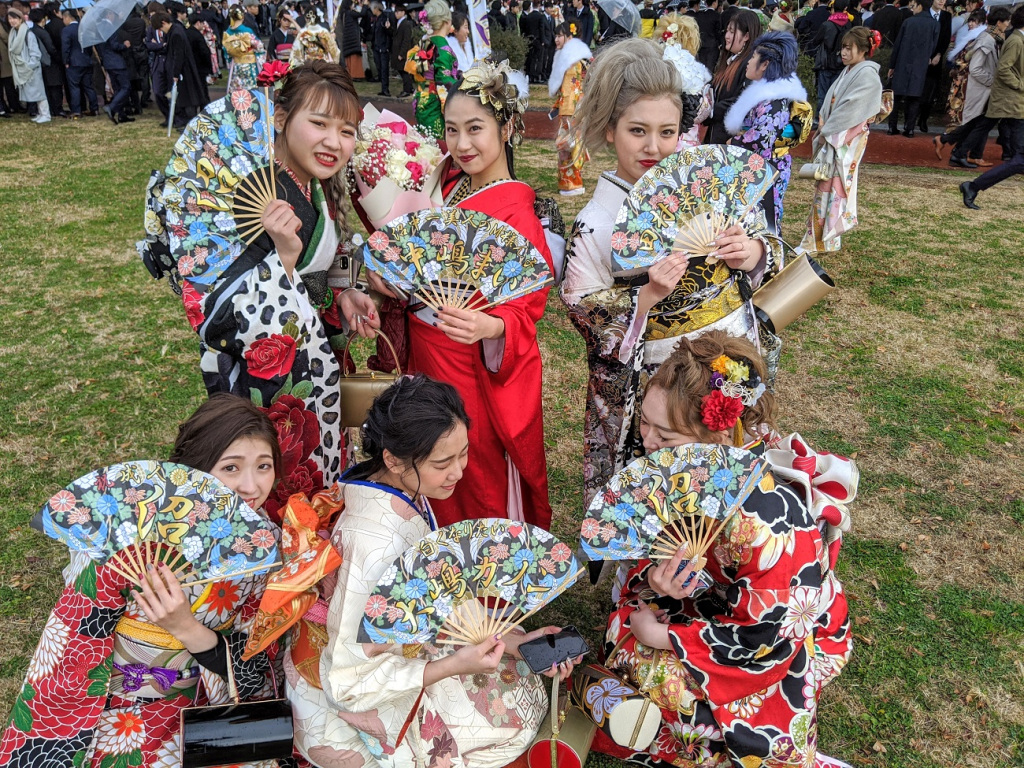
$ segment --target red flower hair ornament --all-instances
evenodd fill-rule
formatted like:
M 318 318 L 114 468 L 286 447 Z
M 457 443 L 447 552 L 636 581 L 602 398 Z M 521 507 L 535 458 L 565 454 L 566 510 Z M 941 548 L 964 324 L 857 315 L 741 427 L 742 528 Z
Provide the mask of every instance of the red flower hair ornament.
M 273 86 L 276 90 L 283 86 L 282 80 L 289 74 L 290 70 L 289 64 L 283 61 L 277 60 L 273 60 L 265 63 L 257 77 L 257 84 L 264 87 Z
M 731 429 L 735 426 L 745 407 L 740 399 L 725 395 L 720 389 L 713 389 L 708 395 L 703 398 L 701 407 L 702 421 L 709 430 L 716 432 Z

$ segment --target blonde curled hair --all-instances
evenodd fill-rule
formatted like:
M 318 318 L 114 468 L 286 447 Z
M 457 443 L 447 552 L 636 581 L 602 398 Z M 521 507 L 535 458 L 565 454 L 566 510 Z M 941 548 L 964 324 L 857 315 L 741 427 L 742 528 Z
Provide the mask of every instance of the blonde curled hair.
M 715 434 L 702 422 L 702 406 L 704 398 L 711 392 L 712 363 L 723 355 L 746 365 L 763 380 L 767 380 L 767 365 L 752 342 L 745 337 L 736 337 L 716 329 L 693 340 L 683 337 L 668 358 L 649 381 L 647 390 L 656 387 L 665 390 L 669 424 L 674 431 L 691 435 L 703 442 L 714 442 Z M 765 426 L 775 430 L 775 399 L 773 394 L 765 391 L 754 405 L 745 407 L 740 417 L 747 432 L 753 435 L 760 434 Z
M 694 19 L 688 15 L 681 15 L 677 13 L 672 13 L 661 17 L 658 21 L 654 33 L 654 40 L 663 44 L 673 41 L 695 56 L 700 47 L 700 30 Z
M 669 97 L 682 115 L 680 75 L 672 64 L 663 60 L 661 50 L 652 40 L 631 38 L 613 44 L 597 55 L 586 74 L 582 97 L 575 114 L 573 123 L 581 129 L 584 144 L 594 152 L 605 147 L 607 129 L 616 125 L 623 112 L 640 99 Z
M 450 24 L 452 19 L 451 11 L 448 3 L 443 0 L 430 0 L 424 7 L 428 22 L 435 33 L 446 23 Z

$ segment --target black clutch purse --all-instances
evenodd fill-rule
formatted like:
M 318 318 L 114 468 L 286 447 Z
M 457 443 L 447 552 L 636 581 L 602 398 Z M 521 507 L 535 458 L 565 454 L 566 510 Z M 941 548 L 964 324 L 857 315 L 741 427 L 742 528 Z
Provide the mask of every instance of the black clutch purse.
M 183 708 L 180 713 L 180 760 L 182 768 L 206 768 L 267 760 L 291 758 L 293 751 L 293 726 L 291 706 L 286 699 L 277 699 L 240 703 L 233 677 L 229 650 L 227 669 L 229 690 L 233 702 L 229 704 Z

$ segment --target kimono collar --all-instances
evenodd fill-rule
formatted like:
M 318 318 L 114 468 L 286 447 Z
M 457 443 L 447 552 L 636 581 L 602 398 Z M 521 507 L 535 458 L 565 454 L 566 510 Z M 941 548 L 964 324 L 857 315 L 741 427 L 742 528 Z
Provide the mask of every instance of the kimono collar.
M 592 59 L 593 55 L 590 47 L 577 38 L 573 37 L 567 40 L 561 49 L 556 51 L 553 61 L 551 73 L 548 83 L 550 96 L 554 97 L 560 89 L 565 75 L 577 62 Z
M 404 492 L 390 485 L 367 480 L 347 479 L 355 467 L 342 474 L 340 481 L 346 484 L 370 488 L 384 492 L 398 497 L 416 511 L 432 531 L 437 530 L 437 523 L 433 512 L 426 497 L 422 497 L 424 502 L 423 509 L 418 505 Z
M 277 164 L 288 176 L 294 183 L 296 188 L 301 192 L 308 202 L 311 202 L 312 198 L 312 181 L 302 184 L 295 173 L 289 167 L 285 165 L 279 160 L 274 160 Z

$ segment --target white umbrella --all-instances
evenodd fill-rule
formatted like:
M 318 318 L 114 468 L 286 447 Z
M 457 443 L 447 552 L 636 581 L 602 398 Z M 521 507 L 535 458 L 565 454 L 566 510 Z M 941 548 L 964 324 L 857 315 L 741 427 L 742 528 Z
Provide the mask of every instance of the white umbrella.
M 637 7 L 629 0 L 596 0 L 597 4 L 602 8 L 612 21 L 629 32 L 633 36 L 638 36 L 641 30 L 641 19 Z
M 80 43 L 83 49 L 99 44 L 109 39 L 128 17 L 136 4 L 137 0 L 99 0 L 87 10 L 80 22 L 78 31 Z
M 178 95 L 178 85 L 177 80 L 174 80 L 172 86 L 169 96 L 169 109 L 167 129 L 167 136 L 170 137 L 172 128 Z

